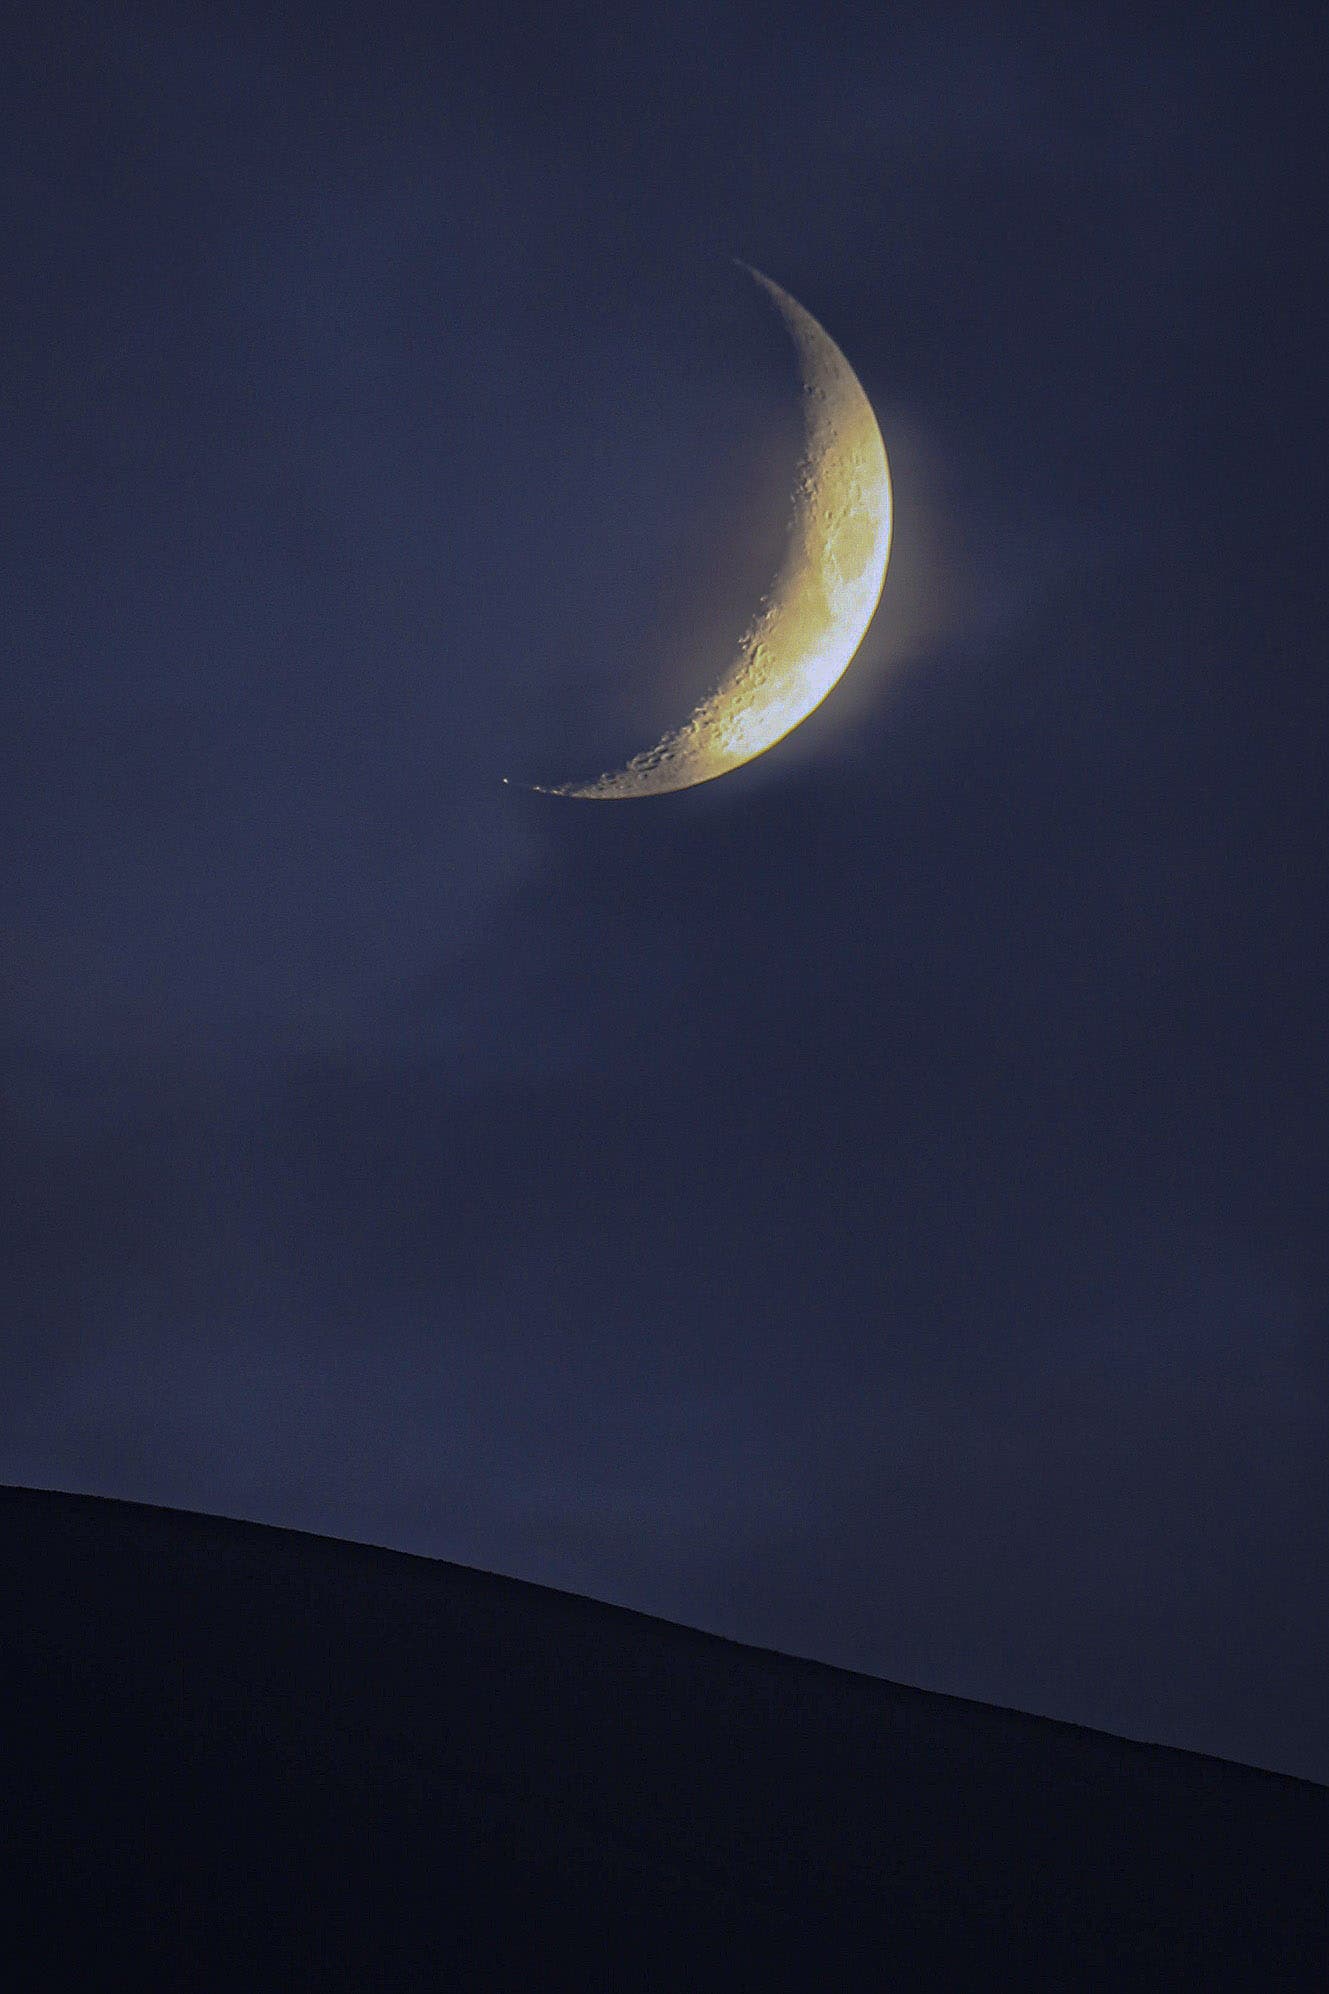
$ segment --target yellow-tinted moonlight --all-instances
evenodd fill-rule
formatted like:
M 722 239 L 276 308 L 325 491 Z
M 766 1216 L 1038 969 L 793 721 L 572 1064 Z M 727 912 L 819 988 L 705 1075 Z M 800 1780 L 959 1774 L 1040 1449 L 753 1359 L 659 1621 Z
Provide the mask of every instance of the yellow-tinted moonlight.
M 683 725 L 615 772 L 549 789 L 544 793 L 595 800 L 631 799 L 682 789 L 710 780 L 756 757 L 784 737 L 826 698 L 854 657 L 872 619 L 883 587 L 891 545 L 892 499 L 886 452 L 870 402 L 841 351 L 815 319 L 772 280 L 752 270 L 782 314 L 799 352 L 805 431 L 790 528 L 781 567 L 720 682 Z

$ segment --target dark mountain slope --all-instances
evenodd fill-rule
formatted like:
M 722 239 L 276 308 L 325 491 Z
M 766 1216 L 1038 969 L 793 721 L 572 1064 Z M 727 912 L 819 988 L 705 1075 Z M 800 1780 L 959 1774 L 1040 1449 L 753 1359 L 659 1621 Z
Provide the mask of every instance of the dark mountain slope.
M 1271 1774 L 859 1677 L 522 1583 L 405 1555 L 242 1523 L 89 1498 L 0 1490 L 5 1815 L 13 1838 L 2 1903 L 10 1938 L 39 1948 L 17 1985 L 45 1987 L 421 1988 L 1294 1988 L 1329 1985 L 1329 1790 Z

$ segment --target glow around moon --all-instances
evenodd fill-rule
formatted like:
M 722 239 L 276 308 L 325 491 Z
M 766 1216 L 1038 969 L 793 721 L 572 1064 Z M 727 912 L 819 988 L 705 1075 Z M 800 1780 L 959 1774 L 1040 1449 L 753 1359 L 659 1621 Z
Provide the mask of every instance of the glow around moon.
M 751 269 L 781 313 L 799 354 L 805 439 L 796 479 L 790 525 L 781 566 L 718 683 L 682 726 L 614 772 L 548 789 L 542 793 L 594 800 L 632 799 L 686 788 L 713 779 L 755 758 L 783 738 L 827 697 L 858 651 L 879 602 L 889 558 L 892 518 L 891 488 L 885 448 L 870 402 L 843 354 L 816 320 L 772 280 Z

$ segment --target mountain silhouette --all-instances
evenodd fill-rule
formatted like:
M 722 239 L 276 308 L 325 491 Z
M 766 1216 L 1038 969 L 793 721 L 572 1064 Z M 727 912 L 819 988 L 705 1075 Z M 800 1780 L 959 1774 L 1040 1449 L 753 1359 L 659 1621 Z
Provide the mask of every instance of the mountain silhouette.
M 22 1961 L 14 1988 L 329 1989 L 1288 1989 L 1329 1985 L 1329 1788 L 765 1652 L 594 1601 L 446 1563 L 259 1525 L 96 1498 L 0 1489 L 2 1755 L 7 1825 L 3 1952 Z

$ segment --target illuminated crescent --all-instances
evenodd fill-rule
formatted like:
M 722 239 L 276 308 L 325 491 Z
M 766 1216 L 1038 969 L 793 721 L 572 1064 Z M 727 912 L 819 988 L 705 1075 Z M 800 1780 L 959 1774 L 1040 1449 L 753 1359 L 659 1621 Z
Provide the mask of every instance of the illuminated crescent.
M 790 527 L 780 568 L 723 677 L 682 726 L 614 772 L 544 790 L 548 794 L 596 800 L 632 799 L 677 790 L 713 779 L 755 758 L 788 734 L 829 695 L 859 649 L 881 596 L 890 550 L 893 507 L 886 451 L 870 402 L 840 349 L 812 316 L 772 280 L 744 265 L 766 290 L 783 316 L 799 354 L 805 439 L 798 470 Z

